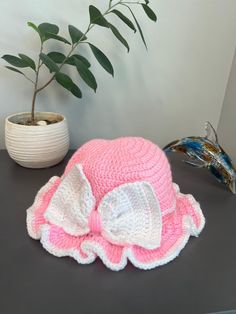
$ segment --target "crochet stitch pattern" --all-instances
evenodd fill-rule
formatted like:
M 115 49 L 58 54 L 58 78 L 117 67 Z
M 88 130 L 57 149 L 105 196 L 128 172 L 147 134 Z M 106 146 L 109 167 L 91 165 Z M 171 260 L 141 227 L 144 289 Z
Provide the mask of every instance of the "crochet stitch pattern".
M 108 268 L 118 271 L 124 268 L 129 260 L 135 266 L 142 269 L 150 269 L 167 263 L 177 257 L 188 241 L 190 236 L 198 236 L 204 227 L 205 220 L 199 205 L 192 196 L 180 193 L 178 186 L 172 182 L 171 168 L 164 152 L 155 144 L 142 138 L 128 137 L 112 140 L 91 140 L 78 149 L 70 159 L 62 177 L 53 177 L 37 194 L 33 204 L 27 211 L 27 227 L 29 235 L 35 239 L 39 239 L 46 250 L 57 257 L 68 256 L 73 257 L 79 264 L 89 264 L 99 257 Z

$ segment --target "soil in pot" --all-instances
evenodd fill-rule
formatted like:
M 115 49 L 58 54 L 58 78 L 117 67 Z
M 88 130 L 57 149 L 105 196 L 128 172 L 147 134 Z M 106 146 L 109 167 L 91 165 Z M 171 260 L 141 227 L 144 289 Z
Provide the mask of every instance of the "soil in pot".
M 10 121 L 12 122 L 20 125 L 31 126 L 38 126 L 54 124 L 59 122 L 62 121 L 63 118 L 59 115 L 57 117 L 53 116 L 52 118 L 48 117 L 47 119 L 43 119 L 39 116 L 35 117 L 34 123 L 30 118 L 26 117 L 24 117 L 22 116 L 19 120 L 15 122 L 16 121 Z

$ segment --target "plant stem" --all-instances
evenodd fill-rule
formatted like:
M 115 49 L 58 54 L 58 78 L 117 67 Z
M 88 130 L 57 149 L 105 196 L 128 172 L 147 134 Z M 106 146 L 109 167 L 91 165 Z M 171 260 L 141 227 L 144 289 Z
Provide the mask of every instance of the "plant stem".
M 41 66 L 40 62 L 40 58 L 39 56 L 38 63 L 36 71 L 36 77 L 34 85 L 34 90 L 32 102 L 31 117 L 31 122 L 34 126 L 35 124 L 35 106 L 36 98 L 38 91 L 38 86 L 39 74 L 39 70 Z M 40 52 L 39 55 L 42 53 L 43 49 L 43 43 L 41 42 Z

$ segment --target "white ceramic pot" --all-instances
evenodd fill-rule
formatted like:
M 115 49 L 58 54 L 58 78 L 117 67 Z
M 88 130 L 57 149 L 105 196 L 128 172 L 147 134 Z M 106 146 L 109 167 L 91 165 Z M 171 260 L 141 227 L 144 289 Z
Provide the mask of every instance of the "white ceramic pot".
M 58 122 L 46 125 L 31 126 L 19 124 L 21 121 L 25 121 L 30 118 L 30 113 L 17 113 L 6 118 L 5 123 L 5 141 L 7 150 L 11 158 L 23 167 L 32 168 L 46 168 L 57 164 L 64 158 L 68 151 L 69 147 L 69 135 L 67 123 L 65 117 L 57 113 L 45 112 L 34 113 L 37 120 L 59 121 Z

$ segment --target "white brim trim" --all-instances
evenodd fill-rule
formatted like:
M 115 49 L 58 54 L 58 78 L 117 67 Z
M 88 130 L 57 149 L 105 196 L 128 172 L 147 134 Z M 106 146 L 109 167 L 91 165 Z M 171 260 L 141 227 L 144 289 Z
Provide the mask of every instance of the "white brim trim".
M 96 257 L 98 256 L 108 268 L 114 271 L 122 270 L 126 266 L 128 261 L 129 261 L 136 267 L 144 270 L 148 270 L 165 264 L 171 261 L 177 257 L 188 242 L 190 236 L 198 236 L 204 227 L 205 223 L 205 219 L 203 215 L 199 204 L 192 195 L 184 195 L 179 192 L 177 184 L 175 187 L 177 194 L 187 197 L 191 205 L 197 214 L 199 218 L 200 223 L 198 227 L 194 224 L 192 217 L 188 215 L 183 215 L 183 224 L 185 232 L 171 248 L 165 255 L 164 257 L 154 261 L 147 263 L 142 263 L 135 257 L 131 247 L 124 248 L 123 253 L 120 259 L 119 263 L 112 263 L 107 256 L 106 252 L 100 244 L 92 240 L 85 240 L 81 245 L 81 249 L 88 257 L 81 256 L 80 252 L 76 248 L 64 249 L 60 249 L 56 247 L 51 243 L 49 238 L 50 234 L 50 225 L 46 225 L 42 226 L 41 231 L 41 242 L 44 248 L 50 253 L 58 257 L 62 257 L 69 256 L 73 258 L 80 264 L 89 264 L 95 261 Z
M 30 236 L 31 237 L 34 239 L 39 240 L 41 236 L 41 230 L 36 231 L 33 227 L 34 225 L 35 215 L 35 211 L 41 206 L 43 202 L 43 198 L 44 194 L 50 190 L 50 189 L 60 177 L 54 176 L 50 178 L 50 179 L 38 192 L 34 200 L 33 205 L 29 207 L 26 211 L 27 215 L 26 220 L 27 229 Z

